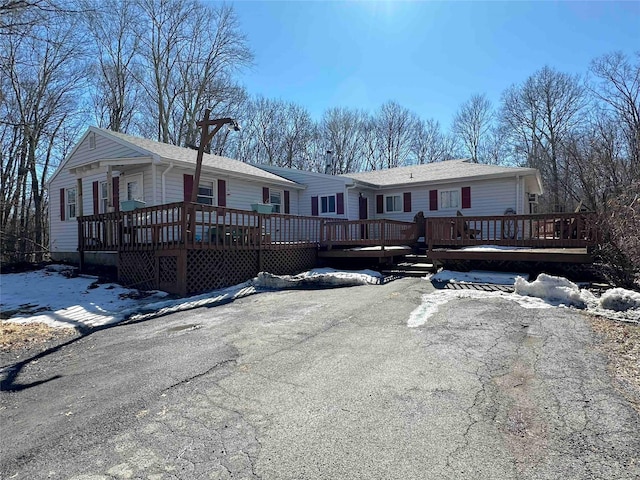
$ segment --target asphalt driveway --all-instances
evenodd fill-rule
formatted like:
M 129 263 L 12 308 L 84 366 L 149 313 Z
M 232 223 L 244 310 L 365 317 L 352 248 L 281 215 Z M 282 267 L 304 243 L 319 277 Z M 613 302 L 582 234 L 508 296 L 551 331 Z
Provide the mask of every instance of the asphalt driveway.
M 431 286 L 421 279 L 403 279 L 386 285 L 312 291 L 289 291 L 258 294 L 221 307 L 200 309 L 99 331 L 62 347 L 17 371 L 4 368 L 2 374 L 12 391 L 2 392 L 0 408 L 1 478 L 35 479 L 53 478 L 94 480 L 120 478 L 177 479 L 600 479 L 640 478 L 640 417 L 613 387 L 604 359 L 593 347 L 594 337 L 583 315 L 567 309 L 527 310 L 507 300 L 460 299 L 446 305 L 421 328 L 407 328 L 407 320 Z

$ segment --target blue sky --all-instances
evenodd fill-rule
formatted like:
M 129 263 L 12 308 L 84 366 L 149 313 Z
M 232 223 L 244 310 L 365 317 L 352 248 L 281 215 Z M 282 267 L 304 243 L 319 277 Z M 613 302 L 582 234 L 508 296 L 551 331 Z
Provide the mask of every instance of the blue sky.
M 384 101 L 393 100 L 414 111 L 423 118 L 436 118 L 446 129 L 460 104 L 476 93 L 485 93 L 497 105 L 503 90 L 515 83 L 519 83 L 545 65 L 570 73 L 585 74 L 591 59 L 617 49 L 631 55 L 640 49 L 640 2 L 408 2 L 388 1 L 314 2 L 238 1 L 232 3 L 255 56 L 255 66 L 240 78 L 250 93 L 296 102 L 306 107 L 316 120 L 328 108 L 338 106 L 376 110 Z

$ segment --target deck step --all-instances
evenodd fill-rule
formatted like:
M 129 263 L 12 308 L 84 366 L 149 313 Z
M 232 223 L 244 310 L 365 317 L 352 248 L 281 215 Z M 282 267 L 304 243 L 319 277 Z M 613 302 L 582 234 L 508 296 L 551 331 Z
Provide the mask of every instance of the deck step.
M 429 271 L 421 270 L 415 270 L 393 269 L 387 269 L 381 271 L 385 275 L 403 276 L 414 277 L 423 277 L 427 274 L 432 272 Z

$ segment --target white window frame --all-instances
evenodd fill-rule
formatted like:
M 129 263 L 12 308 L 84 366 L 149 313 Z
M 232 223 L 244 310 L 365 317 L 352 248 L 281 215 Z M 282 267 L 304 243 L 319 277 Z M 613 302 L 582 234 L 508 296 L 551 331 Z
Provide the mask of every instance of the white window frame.
M 205 178 L 207 179 L 201 179 L 198 188 L 196 203 L 213 206 L 217 205 L 216 201 L 217 197 L 217 180 L 211 179 Z M 207 195 L 201 194 L 200 189 L 203 188 L 211 188 L 211 195 Z M 206 199 L 210 199 L 210 203 L 201 201 L 201 199 Z
M 269 202 L 272 206 L 272 213 L 283 213 L 283 191 L 279 190 L 269 189 Z M 276 197 L 278 201 L 274 201 L 274 197 Z
M 144 202 L 144 182 L 143 173 L 136 173 L 138 174 L 125 175 L 124 187 L 125 191 L 124 190 L 126 200 L 136 200 Z M 139 193 L 138 198 L 130 198 L 129 193 L 129 184 L 134 182 L 138 182 L 139 188 Z
M 328 195 L 320 196 L 319 203 L 320 201 L 320 214 L 335 214 L 337 211 L 337 199 L 335 194 L 331 194 L 333 195 Z M 333 199 L 333 210 L 331 210 L 331 199 Z M 323 199 L 326 201 L 326 205 L 324 204 Z
M 384 199 L 384 203 L 385 213 L 399 213 L 403 212 L 403 199 L 401 194 L 394 194 L 392 195 L 385 195 Z M 389 209 L 388 199 L 392 199 L 392 209 Z M 397 203 L 395 202 L 397 198 Z
M 65 220 L 72 220 L 76 218 L 77 214 L 77 202 L 78 198 L 77 193 L 77 187 L 65 188 Z M 73 200 L 72 202 L 70 193 L 73 192 Z
M 108 201 L 108 182 L 104 181 L 99 182 L 98 198 L 99 206 L 99 213 L 104 214 L 102 213 L 107 213 Z
M 438 205 L 440 210 L 449 209 L 453 209 L 457 210 L 461 208 L 461 188 L 455 188 L 451 189 L 444 189 L 438 190 Z M 457 197 L 457 204 L 453 205 L 451 201 L 452 200 L 451 193 L 455 193 Z M 445 198 L 447 198 L 447 202 L 444 202 Z

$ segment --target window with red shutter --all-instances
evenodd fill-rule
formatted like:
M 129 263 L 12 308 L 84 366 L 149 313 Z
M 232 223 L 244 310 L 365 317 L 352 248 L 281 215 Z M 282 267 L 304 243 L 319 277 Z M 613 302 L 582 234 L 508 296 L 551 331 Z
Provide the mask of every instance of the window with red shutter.
M 407 192 L 403 193 L 403 211 L 406 212 L 411 212 L 412 208 L 411 201 L 411 192 Z
M 344 193 L 337 193 L 336 196 L 336 213 L 340 215 L 344 215 Z
M 471 208 L 471 188 L 469 187 L 463 187 L 462 190 L 462 207 L 463 209 L 467 209 Z
M 433 211 L 438 210 L 438 191 L 436 190 L 430 190 L 429 193 L 429 210 Z

